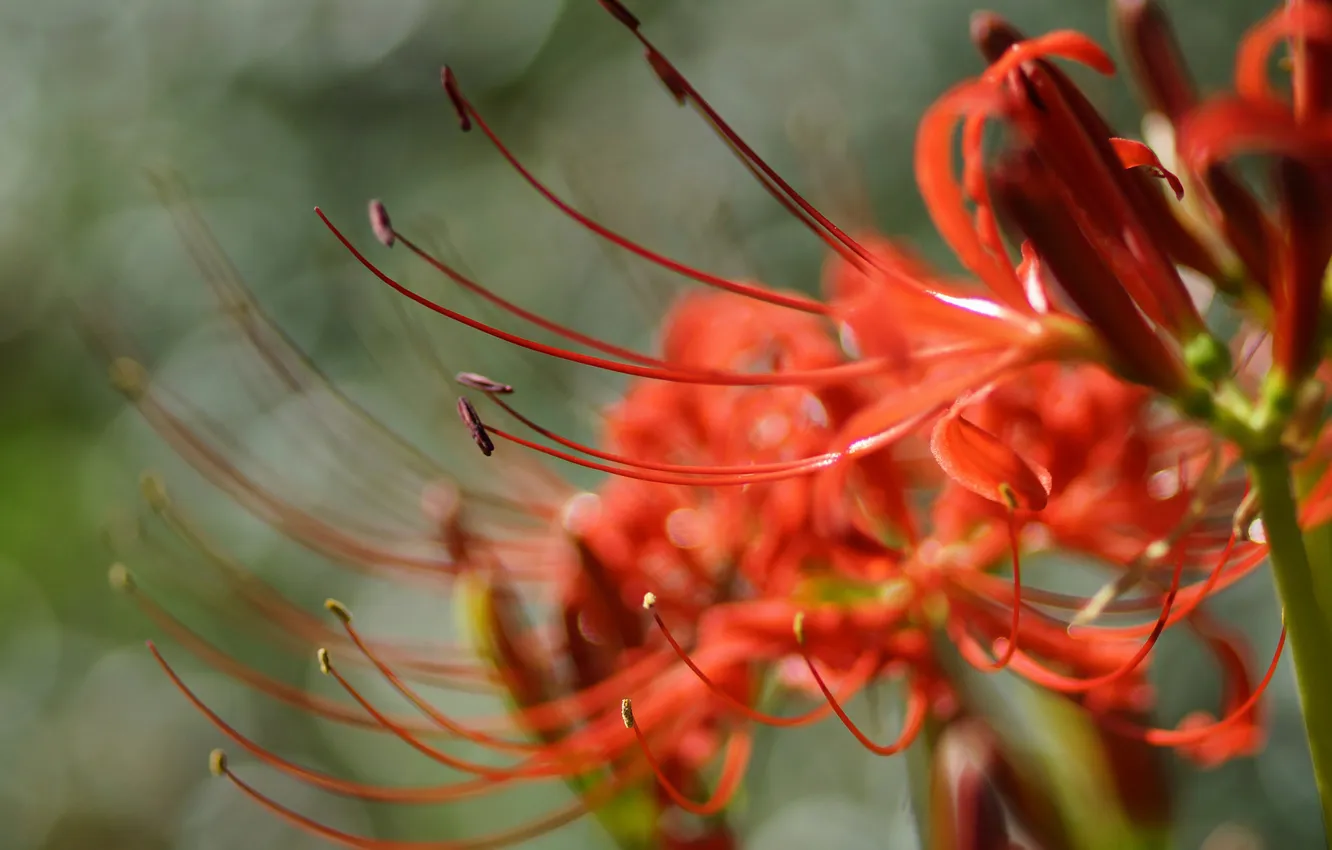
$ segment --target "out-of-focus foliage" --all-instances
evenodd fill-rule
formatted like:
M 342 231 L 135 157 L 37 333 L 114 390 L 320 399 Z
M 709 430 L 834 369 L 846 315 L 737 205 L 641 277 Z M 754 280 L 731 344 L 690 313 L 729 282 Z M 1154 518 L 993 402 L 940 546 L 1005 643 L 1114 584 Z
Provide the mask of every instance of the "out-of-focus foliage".
M 228 517 L 105 386 L 104 367 L 74 332 L 76 316 L 92 313 L 201 399 L 226 409 L 225 352 L 210 347 L 206 292 L 148 178 L 179 173 L 259 299 L 337 381 L 422 445 L 445 458 L 462 435 L 446 411 L 451 391 L 412 352 L 397 304 L 339 250 L 309 211 L 316 202 L 357 233 L 367 197 L 383 197 L 400 225 L 463 261 L 480 277 L 531 308 L 626 344 L 645 345 L 662 296 L 677 284 L 614 253 L 542 204 L 477 135 L 461 136 L 436 76 L 445 61 L 528 164 L 592 213 L 655 247 L 721 271 L 809 289 L 817 287 L 820 247 L 753 184 L 692 115 L 675 107 L 643 64 L 637 47 L 591 0 L 228 0 L 51 0 L 0 4 L 0 558 L 0 845 L 7 849 L 317 847 L 207 778 L 203 758 L 218 738 L 162 678 L 138 642 L 150 628 L 106 589 L 104 535 L 132 535 L 145 514 L 134 485 L 141 466 L 160 466 L 257 564 L 283 558 L 281 574 L 312 607 L 328 592 L 317 561 L 279 549 L 250 523 Z M 754 145 L 846 222 L 905 235 L 937 251 L 910 179 L 915 118 L 949 82 L 980 66 L 966 39 L 970 0 L 654 0 L 637 4 L 652 32 Z M 874 760 L 828 725 L 766 735 L 737 818 L 755 848 L 904 846 L 912 835 L 901 760 Z M 1210 847 L 1305 846 L 1319 826 L 1289 675 L 1284 670 L 1274 687 L 1272 744 L 1261 758 L 1204 774 L 1177 768 L 1177 842 L 1196 848 L 1223 822 Z M 186 666 L 202 692 L 239 725 L 309 763 L 341 763 L 396 783 L 425 778 L 427 769 L 403 747 L 310 726 L 202 670 Z M 617 386 L 601 376 L 561 369 L 413 312 L 414 327 L 427 328 L 449 368 L 482 368 L 516 381 L 539 373 L 546 421 L 584 433 Z M 543 805 L 532 797 L 407 817 L 289 788 L 260 772 L 255 778 L 298 808 L 353 830 L 448 835 L 505 815 L 503 805 Z M 1227 72 L 1237 34 L 1269 5 L 1250 0 L 1168 2 L 1194 64 L 1213 82 Z M 1176 637 L 1159 654 L 1163 722 L 1214 697 L 1215 678 L 1196 649 Z M 1106 9 L 1096 0 L 1003 0 L 992 7 L 1031 31 L 1074 26 L 1104 38 Z M 380 587 L 343 588 L 370 622 L 437 634 L 441 613 Z M 1269 589 L 1259 581 L 1229 592 L 1217 607 L 1267 648 L 1278 629 Z M 1091 81 L 1091 90 L 1130 133 L 1136 109 L 1121 81 Z M 584 847 L 599 838 L 590 821 L 545 838 L 542 847 Z M 396 268 L 413 284 L 444 294 L 444 284 L 395 256 Z M 261 443 L 265 420 L 241 417 L 229 427 Z M 889 694 L 879 700 L 882 724 L 897 723 Z

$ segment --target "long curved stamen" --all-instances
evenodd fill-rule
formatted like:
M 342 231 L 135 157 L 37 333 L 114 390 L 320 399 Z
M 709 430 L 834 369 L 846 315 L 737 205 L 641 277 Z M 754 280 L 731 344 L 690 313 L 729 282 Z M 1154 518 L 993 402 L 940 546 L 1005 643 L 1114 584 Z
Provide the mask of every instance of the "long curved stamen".
M 864 748 L 877 755 L 886 756 L 895 754 L 907 748 L 915 739 L 923 727 L 928 711 L 928 698 L 923 687 L 913 680 L 909 683 L 907 705 L 902 729 L 897 740 L 887 745 L 879 745 L 867 737 L 851 719 L 827 685 L 807 651 L 803 630 L 803 614 L 797 614 L 794 626 L 797 648 L 816 684 L 838 718 Z
M 499 428 L 483 423 L 482 427 L 489 434 L 556 459 L 589 469 L 647 482 L 692 486 L 739 486 L 792 479 L 833 468 L 857 457 L 878 451 L 917 428 L 926 414 L 920 414 L 893 424 L 879 432 L 855 441 L 844 450 L 827 453 L 801 461 L 792 468 L 732 476 L 684 475 L 653 472 L 601 463 L 531 441 Z
M 572 775 L 605 763 L 593 754 L 574 752 L 564 752 L 555 757 L 553 748 L 548 747 L 537 757 L 533 757 L 506 767 L 496 767 L 459 758 L 426 743 L 418 736 L 380 711 L 343 676 L 331 662 L 326 651 L 320 649 L 319 658 L 321 671 L 334 678 L 349 696 L 354 700 L 383 728 L 431 760 L 448 767 L 494 781 L 505 780 L 533 780 Z
M 346 413 L 353 423 L 386 440 L 392 449 L 410 465 L 423 470 L 432 477 L 440 477 L 444 471 L 431 457 L 389 427 L 337 387 L 287 333 L 262 310 L 242 278 L 188 197 L 188 193 L 178 179 L 162 175 L 150 175 L 160 197 L 172 214 L 173 222 L 185 246 L 220 305 L 240 328 L 272 375 L 292 390 L 308 391 L 312 385 L 329 394 L 336 403 L 334 410 L 337 414 Z M 323 420 L 317 419 L 312 423 L 342 445 L 350 445 L 348 438 Z
M 491 400 L 520 422 L 537 433 L 561 445 L 587 455 L 609 462 L 651 471 L 684 473 L 700 475 L 725 475 L 755 472 L 784 471 L 799 468 L 810 462 L 835 459 L 836 453 L 789 461 L 728 465 L 703 465 L 675 464 L 630 458 L 626 456 L 599 450 L 593 447 L 564 437 L 540 425 L 518 411 L 511 405 L 502 399 L 492 396 Z
M 1171 747 L 1191 744 L 1204 740 L 1209 736 L 1234 724 L 1250 712 L 1261 698 L 1271 681 L 1278 666 L 1286 638 L 1286 630 L 1283 626 L 1272 658 L 1264 677 L 1247 699 L 1222 718 L 1212 723 L 1186 729 L 1164 729 L 1139 726 L 1113 715 L 1107 715 L 1100 718 L 1107 728 L 1117 734 L 1143 741 L 1156 746 Z
M 742 779 L 752 751 L 752 734 L 746 727 L 732 731 L 728 740 L 721 774 L 717 787 L 706 801 L 698 803 L 685 796 L 670 780 L 653 754 L 643 731 L 633 715 L 631 699 L 623 699 L 621 709 L 624 725 L 631 730 L 645 759 L 656 777 L 658 784 L 679 807 L 697 816 L 710 816 L 721 812 L 734 796 Z
M 667 368 L 667 362 L 625 348 L 608 343 L 545 318 L 500 296 L 418 246 L 398 231 L 390 231 L 408 250 L 466 290 L 482 298 L 506 312 L 543 329 L 574 342 L 615 357 L 643 365 Z
M 669 654 L 665 652 L 647 656 L 632 664 L 625 670 L 578 694 L 510 712 L 509 725 L 517 724 L 534 732 L 567 727 L 571 711 L 589 719 L 577 734 L 556 745 L 547 745 L 537 753 L 508 768 L 482 766 L 483 774 L 495 779 L 512 778 L 546 778 L 564 776 L 604 765 L 609 758 L 603 738 L 608 719 L 592 716 L 605 693 L 626 687 L 641 687 L 659 674 Z M 432 758 L 419 738 L 444 734 L 437 726 L 389 716 L 379 710 L 362 695 L 334 668 L 327 651 L 318 652 L 321 671 L 333 677 L 373 720 L 353 716 L 348 722 L 389 732 Z M 453 760 L 451 756 L 441 754 L 446 759 Z
M 807 386 L 824 384 L 888 373 L 901 367 L 896 361 L 888 358 L 870 358 L 851 363 L 814 369 L 767 372 L 736 372 L 721 370 L 696 370 L 652 367 L 622 363 L 543 344 L 491 326 L 432 301 L 390 277 L 369 260 L 317 207 L 315 213 L 358 262 L 385 284 L 424 307 L 480 332 L 522 348 L 559 359 L 630 376 L 681 383 L 720 386 L 777 386 L 788 385 Z
M 1003 650 L 992 662 L 973 662 L 974 667 L 985 672 L 995 672 L 1005 669 L 1011 661 L 1018 648 L 1018 639 L 1020 632 L 1020 616 L 1023 605 L 1022 596 L 1020 543 L 1014 507 L 1009 506 L 1007 521 L 1007 530 L 1013 562 L 1013 597 L 1010 628 L 1010 633 Z
M 763 185 L 775 198 L 787 200 L 803 212 L 802 220 L 810 220 L 819 227 L 812 229 L 822 237 L 827 244 L 850 259 L 855 259 L 875 265 L 874 259 L 867 250 L 829 220 L 791 186 L 755 152 L 641 31 L 637 21 L 622 15 L 623 7 L 617 0 L 610 0 L 601 4 L 627 27 L 637 40 L 644 46 L 649 64 L 678 101 L 687 101 L 697 109 L 709 124 L 746 165 L 750 167 Z
M 312 786 L 344 796 L 371 801 L 410 804 L 432 804 L 467 798 L 496 790 L 500 783 L 486 779 L 475 779 L 450 785 L 397 788 L 373 785 L 346 780 L 304 767 L 289 761 L 259 745 L 241 733 L 208 707 L 197 694 L 190 689 L 160 653 L 153 642 L 149 641 L 146 646 L 172 683 L 201 714 L 224 735 L 265 764 Z
M 1069 677 L 1047 669 L 1020 651 L 1015 651 L 1010 663 L 1015 670 L 1037 684 L 1061 693 L 1084 693 L 1115 682 L 1132 673 L 1146 659 L 1168 623 L 1170 614 L 1178 592 L 1185 559 L 1182 554 L 1176 559 L 1171 584 L 1160 615 L 1147 639 L 1135 654 L 1119 668 L 1102 675 L 1090 678 Z
M 321 621 L 290 602 L 266 581 L 222 550 L 197 527 L 194 522 L 168 499 L 155 497 L 152 507 L 165 525 L 202 554 L 206 562 L 221 574 L 230 589 L 237 594 L 268 623 L 275 626 L 276 633 L 289 643 L 299 643 L 303 651 L 312 643 L 322 643 L 341 638 Z M 494 693 L 487 685 L 498 681 L 479 665 L 428 660 L 422 656 L 447 657 L 457 652 L 457 647 L 437 643 L 414 645 L 396 643 L 382 646 L 375 651 L 381 658 L 393 658 L 416 679 L 427 678 L 436 684 L 483 693 Z M 159 483 L 146 484 L 160 494 L 166 493 Z M 155 477 L 144 476 L 144 482 L 155 482 Z
M 282 703 L 325 719 L 362 728 L 378 728 L 378 724 L 342 702 L 326 698 L 266 675 L 238 661 L 202 638 L 170 614 L 133 583 L 126 570 L 113 568 L 111 581 L 130 595 L 140 611 L 176 642 L 210 667 Z M 424 724 L 410 725 L 410 721 L 400 721 L 399 725 L 421 735 L 443 735 L 436 727 Z
M 774 727 L 796 727 L 816 722 L 827 716 L 832 710 L 832 704 L 827 702 L 807 712 L 789 717 L 782 717 L 758 711 L 737 699 L 715 683 L 692 659 L 671 633 L 653 604 L 652 594 L 648 594 L 644 601 L 644 606 L 652 615 L 662 634 L 680 659 L 711 692 L 735 711 L 750 720 Z M 843 683 L 843 700 L 848 699 L 864 687 L 873 672 L 875 658 L 873 653 L 864 653 L 847 674 Z
M 1165 624 L 1167 628 L 1193 613 L 1207 600 L 1219 581 L 1232 555 L 1237 542 L 1237 536 L 1232 529 L 1223 550 L 1205 580 L 1184 589 L 1181 593 L 1188 593 L 1188 597 L 1176 609 L 1171 612 Z M 1069 634 L 1075 637 L 1093 640 L 1099 639 L 1134 638 L 1149 634 L 1156 626 L 1144 624 L 1135 626 L 1113 627 L 1070 626 Z
M 448 558 L 424 557 L 395 552 L 362 540 L 335 527 L 311 513 L 294 507 L 245 472 L 224 453 L 194 432 L 180 417 L 150 394 L 145 394 L 138 400 L 138 408 L 158 433 L 189 462 L 245 507 L 271 522 L 281 530 L 342 564 L 366 571 L 382 566 L 427 573 L 437 576 L 444 575 L 454 566 Z
M 735 484 L 745 484 L 774 479 L 756 478 L 752 476 L 780 473 L 803 473 L 822 469 L 843 459 L 845 452 L 831 452 L 790 461 L 736 465 L 702 465 L 674 464 L 634 459 L 601 450 L 563 437 L 541 426 L 519 412 L 502 399 L 492 396 L 491 400 L 523 424 L 543 436 L 580 453 L 628 468 L 650 472 L 674 473 L 692 477 L 668 480 L 648 479 L 662 483 L 725 484 L 732 476 Z M 512 439 L 507 433 L 486 425 L 487 429 L 499 436 Z M 536 450 L 544 452 L 544 448 L 538 446 Z M 592 467 L 606 471 L 610 468 Z M 530 447 L 528 442 L 518 443 Z M 719 480 L 714 480 L 709 476 L 716 476 Z M 562 455 L 557 455 L 562 459 L 568 459 Z
M 821 302 L 799 295 L 786 295 L 712 274 L 679 262 L 647 248 L 608 228 L 578 210 L 557 195 L 520 162 L 478 112 L 470 101 L 463 96 L 450 70 L 446 68 L 443 73 L 444 83 L 461 112 L 477 126 L 514 170 L 544 198 L 564 214 L 594 234 L 656 265 L 705 285 L 753 298 L 757 300 L 805 312 L 822 315 L 828 314 L 828 307 Z
M 438 726 L 456 737 L 496 749 L 520 752 L 528 752 L 544 749 L 541 743 L 501 738 L 461 725 L 434 707 L 392 670 L 362 638 L 344 607 L 330 599 L 326 607 L 335 614 L 351 642 L 395 690 Z
M 256 789 L 235 775 L 228 766 L 225 756 L 221 751 L 214 751 L 209 764 L 215 774 L 223 777 L 253 801 L 283 820 L 304 831 L 353 850 L 492 850 L 537 837 L 557 827 L 573 822 L 597 806 L 607 801 L 637 778 L 629 777 L 597 786 L 579 801 L 570 804 L 537 820 L 510 829 L 473 839 L 434 841 L 398 841 L 366 838 L 337 830 L 284 806 Z

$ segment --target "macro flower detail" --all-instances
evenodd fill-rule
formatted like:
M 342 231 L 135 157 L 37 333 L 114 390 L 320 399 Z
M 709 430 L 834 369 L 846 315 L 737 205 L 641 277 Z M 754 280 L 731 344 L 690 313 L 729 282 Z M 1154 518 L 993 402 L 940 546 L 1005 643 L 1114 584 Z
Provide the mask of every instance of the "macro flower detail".
M 1112 58 L 1084 35 L 1063 30 L 1028 38 L 994 15 L 976 15 L 971 35 L 988 67 L 944 93 L 921 119 L 913 169 L 931 218 L 967 275 L 937 270 L 895 239 L 840 229 L 769 167 L 646 34 L 644 25 L 618 0 L 599 3 L 637 43 L 669 95 L 699 115 L 770 195 L 827 249 L 821 298 L 713 274 L 633 241 L 569 204 L 517 158 L 446 67 L 440 81 L 464 131 L 475 131 L 547 204 L 614 248 L 693 283 L 660 318 L 655 353 L 625 348 L 525 309 L 398 229 L 380 200 L 368 205 L 370 231 L 381 247 L 410 255 L 503 315 L 492 324 L 407 286 L 319 209 L 316 214 L 367 273 L 423 310 L 527 352 L 627 378 L 587 442 L 548 427 L 525 405 L 523 381 L 487 370 L 458 372 L 456 439 L 473 441 L 488 471 L 474 480 L 453 475 L 335 389 L 257 307 L 184 199 L 168 191 L 186 242 L 275 395 L 317 392 L 321 403 L 291 442 L 324 444 L 356 507 L 341 511 L 250 464 L 237 440 L 114 345 L 111 380 L 176 451 L 225 493 L 298 544 L 338 565 L 457 601 L 458 640 L 424 646 L 362 635 L 348 606 L 329 599 L 325 616 L 306 613 L 202 531 L 151 474 L 141 482 L 147 503 L 278 646 L 314 657 L 330 691 L 293 685 L 213 643 L 175 614 L 152 580 L 116 566 L 111 577 L 175 645 L 270 697 L 335 723 L 381 732 L 467 779 L 433 786 L 383 786 L 340 778 L 287 760 L 219 715 L 153 645 L 166 674 L 239 752 L 330 794 L 412 806 L 459 802 L 531 782 L 563 782 L 575 798 L 568 806 L 488 835 L 411 843 L 351 835 L 296 812 L 249 782 L 220 750 L 209 767 L 277 816 L 340 845 L 359 848 L 483 848 L 518 842 L 592 812 L 620 846 L 738 847 L 726 815 L 754 757 L 756 726 L 795 727 L 835 717 L 868 752 L 888 756 L 919 745 L 936 756 L 931 792 L 946 847 L 1009 847 L 1006 766 L 965 692 L 968 675 L 1004 670 L 1077 706 L 1108 738 L 1172 749 L 1207 767 L 1259 751 L 1265 738 L 1263 698 L 1287 639 L 1284 627 L 1269 662 L 1206 610 L 1209 598 L 1272 563 L 1286 611 L 1317 775 L 1332 777 L 1315 718 L 1332 704 L 1332 679 L 1314 669 L 1327 628 L 1300 535 L 1332 519 L 1329 441 L 1323 433 L 1326 268 L 1332 253 L 1332 4 L 1292 0 L 1255 27 L 1238 54 L 1236 93 L 1207 101 L 1195 95 L 1161 11 L 1147 0 L 1115 2 L 1122 39 L 1149 105 L 1171 128 L 1172 150 L 1117 136 L 1063 66 L 1114 74 Z M 1182 625 L 1214 658 L 1223 683 L 1220 704 L 1158 727 L 1148 669 L 1161 634 Z M 1075 554 L 1104 572 L 1103 587 L 1084 595 L 1046 589 L 1032 556 Z M 869 735 L 845 708 L 850 699 L 889 683 L 903 696 L 901 727 Z M 1275 211 L 1266 210 L 1228 164 L 1248 152 L 1275 157 Z M 427 697 L 426 687 L 488 694 L 506 707 L 498 716 L 456 717 Z M 1290 103 L 1267 80 L 1267 58 L 1284 41 L 1291 49 Z M 559 470 L 597 472 L 598 484 L 582 491 Z M 361 677 L 406 707 L 385 709 Z M 1311 481 L 1295 501 L 1290 469 Z M 1251 366 L 1270 350 L 1271 371 Z

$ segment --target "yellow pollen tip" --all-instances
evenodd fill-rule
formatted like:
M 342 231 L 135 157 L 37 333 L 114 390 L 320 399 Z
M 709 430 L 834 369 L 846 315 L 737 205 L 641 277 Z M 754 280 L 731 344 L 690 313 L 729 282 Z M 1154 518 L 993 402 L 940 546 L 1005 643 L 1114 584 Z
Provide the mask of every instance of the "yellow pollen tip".
M 795 614 L 793 621 L 793 631 L 797 644 L 804 645 L 804 628 L 805 612 L 800 611 Z
M 214 776 L 222 776 L 227 773 L 228 769 L 226 753 L 220 749 L 213 749 L 209 756 L 209 771 Z
M 352 618 L 351 612 L 345 605 L 337 600 L 330 598 L 325 600 L 324 607 L 345 624 L 351 622 Z
M 108 377 L 110 382 L 115 389 L 132 400 L 136 400 L 142 397 L 146 389 L 148 380 L 146 371 L 142 365 L 132 358 L 126 357 L 117 357 L 108 368 Z
M 651 592 L 646 592 L 643 598 L 642 605 L 645 610 L 652 610 L 656 603 L 656 598 L 655 594 Z
M 624 698 L 621 704 L 621 715 L 625 728 L 632 729 L 635 727 L 635 720 L 632 708 L 632 699 Z
M 319 647 L 316 654 L 321 673 L 328 675 L 331 668 L 329 654 L 326 648 Z
M 149 470 L 142 472 L 139 478 L 139 486 L 142 497 L 151 509 L 155 511 L 161 511 L 167 506 L 169 501 L 166 484 L 162 476 L 154 471 Z
M 1010 510 L 1017 510 L 1019 506 L 1019 502 L 1015 491 L 1008 483 L 1000 483 L 997 488 L 997 491 L 1001 501 L 1008 506 Z
M 119 592 L 133 592 L 136 588 L 134 577 L 127 567 L 121 563 L 115 563 L 108 569 L 108 582 L 113 589 Z
M 1143 552 L 1143 559 L 1154 563 L 1163 561 L 1170 555 L 1171 543 L 1165 540 L 1156 540 L 1149 544 Z

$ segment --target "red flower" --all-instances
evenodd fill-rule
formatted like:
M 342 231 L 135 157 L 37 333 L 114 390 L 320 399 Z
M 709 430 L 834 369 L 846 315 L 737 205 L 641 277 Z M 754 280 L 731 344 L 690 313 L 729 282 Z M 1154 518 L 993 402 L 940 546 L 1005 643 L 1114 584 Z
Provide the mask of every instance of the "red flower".
M 660 814 L 678 808 L 704 818 L 700 844 L 731 846 L 721 814 L 740 785 L 753 745 L 753 723 L 792 727 L 835 714 L 868 750 L 889 755 L 911 744 L 929 716 L 952 717 L 959 702 L 930 637 L 940 632 L 979 670 L 1011 670 L 1082 703 L 1114 734 L 1179 748 L 1208 763 L 1252 751 L 1261 740 L 1257 703 L 1277 661 L 1256 686 L 1238 644 L 1203 617 L 1203 600 L 1257 568 L 1266 550 L 1229 527 L 1245 490 L 1235 468 L 1228 351 L 1211 333 L 1182 282 L 1181 265 L 1223 280 L 1222 263 L 1170 206 L 1184 186 L 1145 145 L 1118 138 L 1052 59 L 1069 59 L 1109 74 L 1111 60 L 1084 36 L 1063 31 L 1028 40 L 993 16 L 978 16 L 972 30 L 990 68 L 944 95 L 921 122 L 915 171 L 934 221 L 973 279 L 955 281 L 887 240 L 842 231 L 776 175 L 654 45 L 619 0 L 601 3 L 638 40 L 669 94 L 698 111 L 775 199 L 830 249 L 825 301 L 711 274 L 632 242 L 568 205 L 515 159 L 446 69 L 442 82 L 465 130 L 476 127 L 547 202 L 617 247 L 711 289 L 682 297 L 662 321 L 660 354 L 641 354 L 528 312 L 416 245 L 372 202 L 370 227 L 384 247 L 401 246 L 517 321 L 566 339 L 568 346 L 541 343 L 426 298 L 381 270 L 321 213 L 332 233 L 380 280 L 430 311 L 529 351 L 632 377 L 624 397 L 605 412 L 602 439 L 590 446 L 553 431 L 522 410 L 522 388 L 472 372 L 459 374 L 461 422 L 492 466 L 490 487 L 464 488 L 342 396 L 260 315 L 187 212 L 185 233 L 269 377 L 285 391 L 320 390 L 330 401 L 298 443 L 324 440 L 361 498 L 362 514 L 306 503 L 236 459 L 229 435 L 148 378 L 132 359 L 116 360 L 115 379 L 165 438 L 217 485 L 300 544 L 346 566 L 452 590 L 467 603 L 473 649 L 376 643 L 360 635 L 342 604 L 328 603 L 341 629 L 309 617 L 205 539 L 149 479 L 150 502 L 214 566 L 230 589 L 289 645 L 313 647 L 345 697 L 334 701 L 270 678 L 208 643 L 142 591 L 134 596 L 163 629 L 206 661 L 279 699 L 329 719 L 384 731 L 473 779 L 437 788 L 380 788 L 313 772 L 255 744 L 200 702 L 168 666 L 167 673 L 232 741 L 269 765 L 334 793 L 404 804 L 456 801 L 521 782 L 562 779 L 580 796 L 576 806 L 486 837 L 419 847 L 496 846 L 639 794 L 652 802 L 646 836 L 667 846 L 689 846 Z M 1294 106 L 1284 108 L 1245 74 L 1240 100 L 1195 107 L 1152 8 L 1128 6 L 1125 19 L 1154 98 L 1178 122 L 1188 181 L 1208 184 L 1219 225 L 1275 304 L 1278 363 L 1292 381 L 1309 371 L 1309 273 L 1326 252 L 1322 206 L 1324 5 L 1295 3 L 1251 37 L 1246 69 L 1277 35 L 1299 37 Z M 1178 621 L 1197 630 L 1228 676 L 1222 718 L 1147 729 L 1132 721 L 1152 707 L 1143 671 L 1159 634 Z M 1276 140 L 1264 127 L 1283 126 L 1283 237 L 1224 176 L 1221 159 Z M 1023 556 L 1052 546 L 1093 557 L 1113 572 L 1105 591 L 1087 599 L 1023 586 Z M 840 706 L 854 692 L 889 676 L 905 679 L 908 708 L 901 733 L 884 745 L 867 738 Z M 419 682 L 502 692 L 513 707 L 507 718 L 463 721 L 441 712 L 417 692 Z M 260 803 L 302 827 L 351 847 L 403 846 L 339 833 L 287 809 L 242 781 L 219 756 L 212 765 Z M 416 709 L 412 716 L 389 715 L 366 698 L 346 671 L 367 666 Z M 579 493 L 529 456 L 535 454 L 609 475 L 593 493 Z M 771 683 L 823 700 L 804 714 L 772 715 L 759 705 Z M 458 758 L 435 739 L 460 738 L 507 757 L 503 764 Z M 990 120 L 1012 129 L 1008 147 L 987 158 L 981 140 Z M 1144 612 L 1150 620 L 1128 625 L 1093 625 L 1099 615 Z M 1308 518 L 1326 517 L 1329 482 L 1305 505 Z M 950 150 L 960 124 L 964 159 L 956 174 Z
M 1191 182 L 1207 194 L 1206 212 L 1243 265 L 1253 286 L 1270 298 L 1276 314 L 1274 326 L 1275 364 L 1292 387 L 1312 371 L 1318 360 L 1317 340 L 1322 318 L 1322 281 L 1332 253 L 1332 88 L 1327 81 L 1332 68 L 1332 6 L 1322 0 L 1290 0 L 1250 31 L 1236 54 L 1235 93 L 1200 102 L 1163 15 L 1151 0 L 1124 0 L 1119 3 L 1120 24 L 1139 83 L 1150 105 L 1175 125 L 1178 154 Z M 1274 158 L 1273 180 L 1277 203 L 1275 216 L 1254 199 L 1227 163 L 1243 154 L 1261 154 Z M 1290 45 L 1290 92 L 1287 100 L 1269 82 L 1267 65 L 1272 51 L 1283 41 Z

